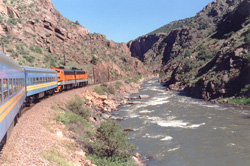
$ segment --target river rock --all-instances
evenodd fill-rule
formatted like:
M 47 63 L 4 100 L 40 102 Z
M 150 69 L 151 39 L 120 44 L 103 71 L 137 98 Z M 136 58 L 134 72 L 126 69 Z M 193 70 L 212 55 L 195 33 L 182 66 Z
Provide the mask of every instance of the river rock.
M 147 99 L 151 97 L 148 95 L 139 95 L 139 98 L 142 99 Z
M 101 116 L 105 119 L 109 119 L 110 117 L 110 115 L 106 113 L 102 113 Z
M 137 153 L 133 155 L 132 158 L 137 166 L 143 166 L 146 165 L 142 162 L 141 158 L 141 155 L 138 153 Z
M 129 132 L 133 131 L 135 130 L 129 129 L 124 129 L 124 131 Z
M 119 121 L 123 121 L 125 119 L 123 118 L 118 118 L 115 120 Z

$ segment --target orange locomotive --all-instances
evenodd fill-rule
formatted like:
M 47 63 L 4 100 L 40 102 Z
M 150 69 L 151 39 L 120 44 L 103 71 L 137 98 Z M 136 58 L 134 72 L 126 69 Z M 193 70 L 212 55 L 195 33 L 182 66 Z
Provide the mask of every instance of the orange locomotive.
M 56 71 L 57 72 L 58 80 L 58 87 L 56 92 L 60 92 L 66 89 L 70 89 L 74 87 L 78 87 L 87 85 L 88 83 L 88 73 L 84 70 L 80 69 L 72 68 L 72 70 L 64 69 L 64 67 L 54 67 L 56 68 L 51 68 L 51 69 Z

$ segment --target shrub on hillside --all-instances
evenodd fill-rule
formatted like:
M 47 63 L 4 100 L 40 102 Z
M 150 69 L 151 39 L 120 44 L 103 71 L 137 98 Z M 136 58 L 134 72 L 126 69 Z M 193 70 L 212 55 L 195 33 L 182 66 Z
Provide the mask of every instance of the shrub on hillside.
M 98 60 L 99 59 L 94 56 L 92 56 L 92 58 L 90 62 L 95 65 L 97 65 L 98 61 Z
M 115 85 L 116 89 L 120 90 L 120 87 L 124 84 L 122 82 L 118 81 L 117 81 Z
M 75 96 L 75 97 L 68 101 L 66 105 L 66 108 L 75 113 L 85 118 L 89 118 L 90 116 L 90 110 L 87 108 L 84 109 L 83 106 L 83 101 L 77 96 Z
M 100 95 L 105 95 L 105 93 L 110 94 L 115 94 L 115 91 L 113 87 L 111 86 L 109 86 L 105 84 L 102 85 L 98 87 L 96 87 L 94 88 L 94 92 L 95 92 Z
M 127 133 L 123 131 L 121 126 L 118 123 L 111 120 L 108 120 L 108 121 L 101 123 L 100 127 L 97 130 L 96 136 L 96 140 L 92 143 L 91 144 L 91 153 L 95 156 L 102 158 L 110 158 L 111 161 L 116 161 L 117 159 L 124 162 L 128 161 L 131 157 L 132 153 L 135 149 L 135 146 L 127 141 L 128 140 Z
M 142 75 L 140 74 L 138 75 L 128 79 L 128 81 L 127 79 L 128 83 L 135 82 L 133 83 L 137 83 L 142 77 Z
M 250 44 L 250 29 L 246 32 L 245 37 L 245 42 L 248 44 Z

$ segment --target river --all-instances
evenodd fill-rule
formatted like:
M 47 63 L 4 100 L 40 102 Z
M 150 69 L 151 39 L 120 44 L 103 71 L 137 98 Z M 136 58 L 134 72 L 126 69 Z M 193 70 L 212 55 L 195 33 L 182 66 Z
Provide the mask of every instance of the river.
M 182 93 L 170 91 L 166 91 L 160 84 L 156 78 L 143 83 L 141 92 L 135 96 L 144 94 L 150 96 L 150 99 L 142 99 L 142 104 L 121 106 L 113 115 L 113 119 L 124 118 L 124 120 L 119 122 L 124 128 L 133 129 L 129 134 L 129 141 L 135 144 L 138 148 L 137 152 L 146 157 L 145 163 L 149 166 L 250 166 L 250 111 L 222 105 L 218 104 L 214 104 L 200 100 L 191 98 L 186 96 Z

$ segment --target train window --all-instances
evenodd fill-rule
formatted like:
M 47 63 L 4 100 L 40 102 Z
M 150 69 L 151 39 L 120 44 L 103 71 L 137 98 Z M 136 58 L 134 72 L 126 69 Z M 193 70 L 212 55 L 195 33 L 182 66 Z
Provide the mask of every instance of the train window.
M 43 83 L 46 83 L 46 79 L 47 78 L 43 77 Z
M 14 77 L 13 82 L 13 92 L 15 95 L 16 91 L 16 79 Z
M 26 79 L 26 84 L 29 85 L 29 78 Z
M 21 88 L 21 79 L 19 77 L 18 82 L 18 90 L 22 89 Z
M 46 77 L 46 82 L 48 82 L 48 77 Z
M 4 100 L 5 102 L 8 98 L 8 80 L 7 79 L 3 79 L 3 90 L 4 96 Z
M 22 79 L 21 77 L 22 83 L 22 90 L 24 87 L 24 82 L 25 82 L 23 77 Z
M 16 91 L 19 91 L 19 78 L 17 78 L 16 81 Z
M 39 84 L 39 79 L 40 78 L 36 77 L 36 84 Z
M 15 92 L 19 91 L 18 90 L 18 85 L 17 87 L 18 81 L 18 79 L 15 79 Z
M 20 77 L 19 82 L 19 90 L 23 89 L 22 88 L 22 79 Z
M 9 79 L 9 96 L 11 97 L 13 93 L 13 90 L 12 79 Z
M 37 84 L 36 83 L 36 78 L 33 78 L 33 85 Z
M 0 106 L 2 103 L 2 83 L 0 78 Z

